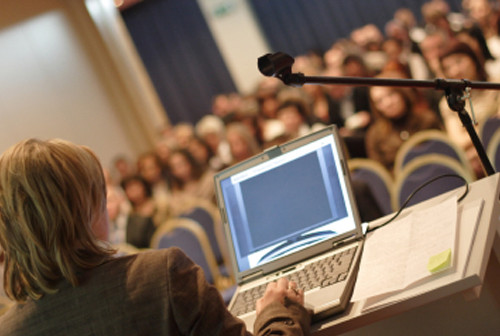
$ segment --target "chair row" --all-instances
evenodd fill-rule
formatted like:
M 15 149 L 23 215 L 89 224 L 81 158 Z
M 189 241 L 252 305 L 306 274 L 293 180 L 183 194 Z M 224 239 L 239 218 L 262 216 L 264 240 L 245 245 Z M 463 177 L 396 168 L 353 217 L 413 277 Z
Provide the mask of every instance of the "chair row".
M 463 185 L 465 179 L 468 183 L 474 181 L 475 177 L 464 152 L 453 143 L 444 132 L 436 130 L 427 130 L 415 134 L 402 145 L 396 156 L 394 170 L 392 175 L 382 164 L 373 160 L 356 158 L 348 160 L 348 164 L 352 179 L 361 180 L 368 184 L 377 201 L 380 208 L 385 215 L 398 210 L 401 206 L 416 189 L 425 183 L 440 175 L 448 175 L 430 183 L 414 194 L 407 205 L 412 205 Z M 450 175 L 460 175 L 460 179 Z

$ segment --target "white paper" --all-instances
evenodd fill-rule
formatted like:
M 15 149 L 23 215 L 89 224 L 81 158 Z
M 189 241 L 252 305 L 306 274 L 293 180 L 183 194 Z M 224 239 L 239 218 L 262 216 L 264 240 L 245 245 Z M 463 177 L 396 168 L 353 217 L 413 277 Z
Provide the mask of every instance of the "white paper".
M 452 260 L 456 242 L 457 212 L 457 198 L 454 196 L 438 204 L 428 208 L 408 213 L 402 218 L 369 234 L 366 239 L 356 285 L 353 294 L 353 301 L 379 297 L 402 290 L 408 286 L 432 275 L 427 268 L 429 258 L 450 248 L 452 252 Z

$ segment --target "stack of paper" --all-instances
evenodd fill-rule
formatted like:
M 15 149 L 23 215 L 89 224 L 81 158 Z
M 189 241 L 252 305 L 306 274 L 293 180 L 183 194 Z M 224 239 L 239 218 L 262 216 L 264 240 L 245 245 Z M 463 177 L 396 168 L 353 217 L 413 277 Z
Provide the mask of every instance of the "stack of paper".
M 369 309 L 377 302 L 414 284 L 424 281 L 437 272 L 454 267 L 457 236 L 457 197 L 453 196 L 441 203 L 418 211 L 411 211 L 398 220 L 369 234 L 366 239 L 356 285 L 353 295 L 353 301 L 365 300 L 364 310 Z

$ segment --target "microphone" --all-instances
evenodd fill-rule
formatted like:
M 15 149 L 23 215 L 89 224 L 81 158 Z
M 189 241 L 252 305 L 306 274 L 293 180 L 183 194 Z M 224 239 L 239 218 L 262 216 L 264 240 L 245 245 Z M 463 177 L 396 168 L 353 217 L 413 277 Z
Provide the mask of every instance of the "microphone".
M 266 76 L 271 77 L 276 77 L 282 80 L 285 84 L 290 85 L 296 85 L 300 86 L 306 82 L 302 79 L 304 75 L 300 73 L 296 74 L 292 74 L 291 67 L 294 62 L 294 58 L 282 52 L 277 52 L 273 54 L 268 53 L 258 58 L 258 67 L 261 73 Z

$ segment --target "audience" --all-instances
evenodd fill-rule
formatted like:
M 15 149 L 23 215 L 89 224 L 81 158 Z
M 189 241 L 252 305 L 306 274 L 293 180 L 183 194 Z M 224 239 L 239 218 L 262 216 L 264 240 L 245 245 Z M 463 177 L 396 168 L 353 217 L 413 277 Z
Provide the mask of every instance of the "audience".
M 279 79 L 263 76 L 253 92 L 242 94 L 229 92 L 216 95 L 208 108 L 210 112 L 193 125 L 187 122 L 166 126 L 153 150 L 137 157 L 137 170 L 123 157 L 118 157 L 113 170 L 116 182 L 139 173 L 153 190 L 154 207 L 159 207 L 163 219 L 174 216 L 188 199 L 201 197 L 214 201 L 213 173 L 249 158 L 267 148 L 284 142 L 330 124 L 336 124 L 350 157 L 370 158 L 379 161 L 391 171 L 396 151 L 412 133 L 431 128 L 444 129 L 454 141 L 466 150 L 477 175 L 481 176 L 481 167 L 469 138 L 455 113 L 449 110 L 441 90 L 423 89 L 370 88 L 361 86 L 327 85 L 305 85 L 299 88 L 286 87 Z M 403 8 L 397 10 L 382 31 L 371 23 L 353 30 L 348 37 L 334 41 L 329 49 L 323 52 L 313 51 L 294 57 L 293 71 L 315 76 L 391 77 L 430 80 L 437 78 L 451 78 L 483 81 L 500 77 L 500 71 L 492 65 L 499 62 L 494 57 L 500 54 L 500 41 L 498 27 L 499 15 L 497 7 L 487 0 L 463 0 L 463 12 L 453 14 L 445 0 L 430 0 L 421 7 L 422 22 L 418 22 L 411 10 Z M 499 104 L 497 91 L 472 90 L 471 100 L 476 117 L 480 125 L 488 117 L 497 114 Z M 115 210 L 132 206 L 129 199 L 122 196 L 121 205 L 109 213 L 123 214 Z M 117 237 L 123 236 L 123 227 L 117 226 L 113 215 L 114 230 L 122 231 Z M 116 198 L 113 192 L 109 198 Z M 470 104 L 465 107 L 470 112 Z

